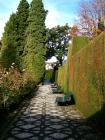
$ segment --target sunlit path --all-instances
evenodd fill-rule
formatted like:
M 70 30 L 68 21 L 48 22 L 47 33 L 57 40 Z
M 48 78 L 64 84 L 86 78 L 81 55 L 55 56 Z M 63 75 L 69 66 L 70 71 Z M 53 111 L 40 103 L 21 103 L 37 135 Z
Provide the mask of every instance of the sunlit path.
M 55 102 L 56 96 L 58 96 L 57 94 L 53 94 L 52 91 L 51 86 L 49 85 L 42 85 L 44 86 L 40 86 L 38 91 L 37 92 L 37 96 L 36 96 L 31 100 L 30 104 L 23 114 L 19 117 L 18 117 L 10 129 L 5 139 L 6 140 L 102 140 L 99 135 L 95 132 L 95 130 L 88 126 L 86 126 L 85 121 L 79 112 L 80 111 L 74 110 L 72 106 L 61 107 L 56 105 Z

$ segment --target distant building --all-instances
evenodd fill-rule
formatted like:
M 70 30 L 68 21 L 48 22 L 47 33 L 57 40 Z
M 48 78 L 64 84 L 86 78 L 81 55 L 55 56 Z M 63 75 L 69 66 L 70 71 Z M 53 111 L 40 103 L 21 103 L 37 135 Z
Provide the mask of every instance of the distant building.
M 72 44 L 72 40 L 70 38 L 69 43 L 70 44 Z
M 58 61 L 56 57 L 54 56 L 51 57 L 51 58 L 46 61 L 45 62 L 45 66 L 46 70 L 50 70 L 54 68 L 54 65 L 55 67 Z

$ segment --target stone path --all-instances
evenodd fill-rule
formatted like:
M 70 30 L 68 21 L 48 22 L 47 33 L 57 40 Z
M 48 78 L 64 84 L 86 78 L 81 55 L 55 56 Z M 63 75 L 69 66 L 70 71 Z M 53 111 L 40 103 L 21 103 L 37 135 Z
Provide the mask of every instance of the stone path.
M 81 115 L 78 110 L 73 109 L 73 107 L 71 106 L 61 107 L 56 105 L 55 103 L 55 99 L 57 95 L 52 93 L 52 90 L 50 85 L 42 85 L 44 86 L 40 86 L 38 91 L 37 92 L 37 96 L 36 96 L 31 100 L 30 104 L 20 117 L 17 117 L 17 118 L 11 127 L 7 135 L 6 136 L 5 140 L 103 140 L 100 135 L 97 134 L 94 129 L 93 129 L 85 124 L 85 121 Z

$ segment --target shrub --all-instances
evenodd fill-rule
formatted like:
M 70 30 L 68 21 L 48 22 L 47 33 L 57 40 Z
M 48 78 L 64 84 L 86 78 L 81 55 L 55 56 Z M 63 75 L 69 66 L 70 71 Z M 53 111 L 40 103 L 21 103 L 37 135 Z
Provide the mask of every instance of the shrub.
M 12 65 L 11 68 L 10 68 L 7 70 L 1 67 L 0 68 L 1 73 L 0 74 L 0 106 L 2 106 L 2 105 L 7 108 L 8 108 L 14 104 L 18 104 L 21 100 L 26 95 L 30 93 L 35 89 L 36 85 L 36 84 L 33 79 L 29 80 L 28 78 L 26 79 L 24 79 L 24 73 L 25 73 L 27 72 L 22 72 L 17 69 L 15 65 Z

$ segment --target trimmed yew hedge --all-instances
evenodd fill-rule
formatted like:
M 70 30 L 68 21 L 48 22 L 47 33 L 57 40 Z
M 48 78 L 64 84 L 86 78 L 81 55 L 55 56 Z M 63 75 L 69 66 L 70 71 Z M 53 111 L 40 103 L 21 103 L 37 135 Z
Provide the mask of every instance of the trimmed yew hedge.
M 69 91 L 71 91 L 75 94 L 76 98 L 76 104 L 79 109 L 83 112 L 86 117 L 91 119 L 95 121 L 95 123 L 99 123 L 103 125 L 105 125 L 105 79 L 105 32 L 104 32 L 92 41 L 91 42 L 87 44 L 88 41 L 87 40 L 83 41 L 85 42 L 81 49 L 77 49 L 76 47 L 80 48 L 81 47 L 77 46 L 83 42 L 81 41 L 83 38 L 80 39 L 80 37 L 74 38 L 72 47 L 69 48 L 68 59 L 67 64 L 60 68 L 58 74 L 58 83 L 59 84 L 64 88 L 65 88 L 65 82 L 64 77 L 68 78 L 68 81 L 66 87 L 68 87 Z M 68 69 L 66 74 L 63 69 L 67 69 L 68 66 Z M 59 78 L 59 77 L 63 77 L 61 78 Z

